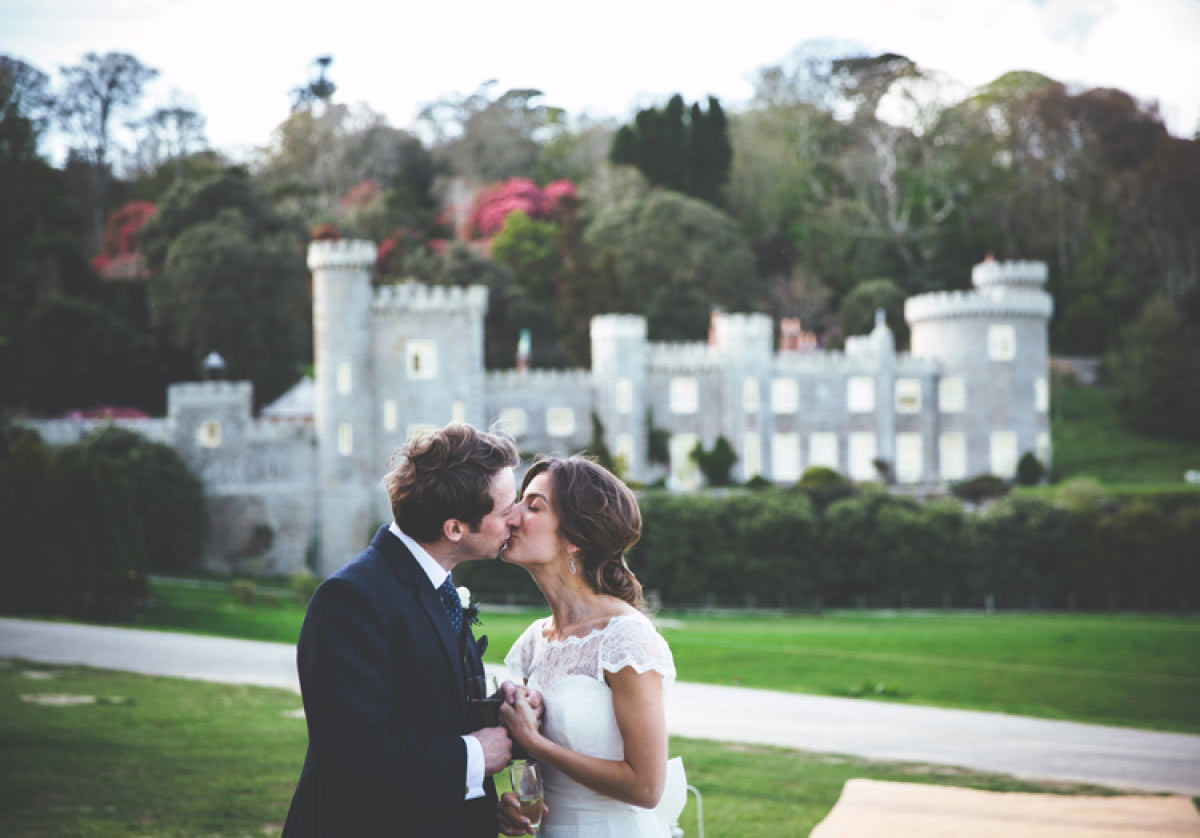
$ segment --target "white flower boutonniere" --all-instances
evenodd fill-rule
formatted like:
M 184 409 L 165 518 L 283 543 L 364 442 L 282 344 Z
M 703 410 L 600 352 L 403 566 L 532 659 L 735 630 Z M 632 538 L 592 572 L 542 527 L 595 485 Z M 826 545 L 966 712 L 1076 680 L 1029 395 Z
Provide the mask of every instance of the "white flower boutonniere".
M 464 586 L 458 586 L 457 590 L 464 613 L 464 619 L 467 625 L 473 626 L 482 624 L 478 617 L 479 609 L 479 604 L 473 600 L 470 590 Z

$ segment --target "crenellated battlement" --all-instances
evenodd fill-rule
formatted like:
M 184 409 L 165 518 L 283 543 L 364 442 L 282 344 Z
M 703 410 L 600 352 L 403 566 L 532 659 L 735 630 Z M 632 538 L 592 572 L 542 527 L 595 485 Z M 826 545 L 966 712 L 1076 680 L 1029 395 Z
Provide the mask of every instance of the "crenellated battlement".
M 776 374 L 820 374 L 824 375 L 854 372 L 873 371 L 877 366 L 875 355 L 861 356 L 853 356 L 837 350 L 800 353 L 787 352 L 779 353 L 773 356 L 772 372 Z
M 173 407 L 193 407 L 199 405 L 221 403 L 227 404 L 233 402 L 244 403 L 248 408 L 252 401 L 253 391 L 251 381 L 210 380 L 197 382 L 180 382 L 169 385 L 167 395 L 169 413 Z
M 911 324 L 926 320 L 959 317 L 1002 317 L 1007 316 L 1049 318 L 1053 312 L 1053 301 L 1049 295 L 1039 290 L 1016 288 L 1003 285 L 992 285 L 981 291 L 949 291 L 928 293 L 909 298 L 905 303 L 905 318 Z
M 483 285 L 461 286 L 434 286 L 411 281 L 403 283 L 381 286 L 375 290 L 371 305 L 372 311 L 379 314 L 408 312 L 437 313 L 462 313 L 481 316 L 486 313 L 488 301 L 488 289 Z
M 593 317 L 590 324 L 590 335 L 592 340 L 603 339 L 618 339 L 645 340 L 647 333 L 647 326 L 645 317 L 634 314 L 604 314 Z
M 1048 276 L 1048 268 L 1046 262 L 1033 260 L 1023 260 L 1001 261 L 988 260 L 975 265 L 972 270 L 972 281 L 976 289 L 995 286 L 1040 287 L 1046 283 Z
M 488 371 L 485 377 L 485 386 L 490 389 L 542 389 L 555 390 L 586 389 L 592 387 L 592 371 L 587 369 L 534 369 L 523 371 L 512 369 Z
M 314 241 L 309 244 L 307 264 L 310 270 L 315 271 L 331 268 L 351 268 L 368 269 L 373 266 L 376 258 L 376 246 L 372 241 L 347 239 Z
M 660 342 L 649 344 L 648 361 L 649 368 L 662 371 L 686 371 L 714 369 L 721 365 L 721 358 L 712 352 L 710 346 L 704 342 Z

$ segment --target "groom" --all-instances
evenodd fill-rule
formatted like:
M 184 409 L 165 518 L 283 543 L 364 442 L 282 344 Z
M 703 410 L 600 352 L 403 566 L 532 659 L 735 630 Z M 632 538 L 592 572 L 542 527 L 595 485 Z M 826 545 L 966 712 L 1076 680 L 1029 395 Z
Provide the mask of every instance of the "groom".
M 309 736 L 307 755 L 283 832 L 283 838 L 361 838 L 365 836 L 445 836 L 451 838 L 494 838 L 497 832 L 496 795 L 490 776 L 510 760 L 511 742 L 502 726 L 471 731 L 466 702 L 466 668 L 482 673 L 482 665 L 449 573 L 460 562 L 496 557 L 508 536 L 515 495 L 514 467 L 520 461 L 511 440 L 463 425 L 452 425 L 413 439 L 401 451 L 398 465 L 384 478 L 396 522 L 379 530 L 368 548 L 325 581 L 312 597 L 298 642 L 298 667 Z

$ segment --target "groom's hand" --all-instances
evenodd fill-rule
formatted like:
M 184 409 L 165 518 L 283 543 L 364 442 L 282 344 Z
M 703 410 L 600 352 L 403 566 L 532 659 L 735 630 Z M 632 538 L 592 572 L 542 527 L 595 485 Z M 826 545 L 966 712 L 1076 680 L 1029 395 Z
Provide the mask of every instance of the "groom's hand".
M 527 834 L 536 834 L 536 830 L 531 824 L 528 818 L 521 815 L 519 809 L 519 800 L 516 794 L 507 791 L 501 797 L 498 803 L 497 816 L 498 828 L 505 836 L 517 836 Z M 543 802 L 543 814 L 549 811 Z
M 469 735 L 474 736 L 481 744 L 485 762 L 485 774 L 489 775 L 497 773 L 507 766 L 511 759 L 512 743 L 504 727 L 496 726 L 473 731 Z

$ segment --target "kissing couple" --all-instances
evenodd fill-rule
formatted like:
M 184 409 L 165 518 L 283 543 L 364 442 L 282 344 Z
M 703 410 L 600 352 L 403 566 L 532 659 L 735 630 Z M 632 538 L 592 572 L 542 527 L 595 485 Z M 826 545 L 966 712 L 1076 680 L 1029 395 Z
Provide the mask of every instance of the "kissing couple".
M 365 550 L 322 583 L 311 599 L 298 642 L 297 662 L 309 737 L 307 753 L 283 832 L 284 838 L 388 836 L 487 838 L 537 833 L 545 838 L 662 838 L 668 830 L 654 810 L 664 793 L 668 762 L 663 690 L 676 678 L 671 651 L 643 612 L 642 588 L 623 557 L 641 534 L 641 515 L 634 495 L 618 478 L 590 460 L 578 457 L 538 459 L 527 471 L 518 495 L 514 471 L 520 460 L 512 440 L 459 423 L 410 439 L 384 480 L 395 521 L 379 530 Z M 501 725 L 472 729 L 467 680 L 483 671 L 481 654 L 450 575 L 460 563 L 497 557 L 526 569 L 546 597 L 552 616 L 531 623 L 508 652 L 504 664 L 521 683 L 506 681 L 499 690 Z M 522 814 L 512 793 L 498 800 L 492 776 L 509 764 L 516 744 L 544 776 L 545 796 L 540 827 Z

